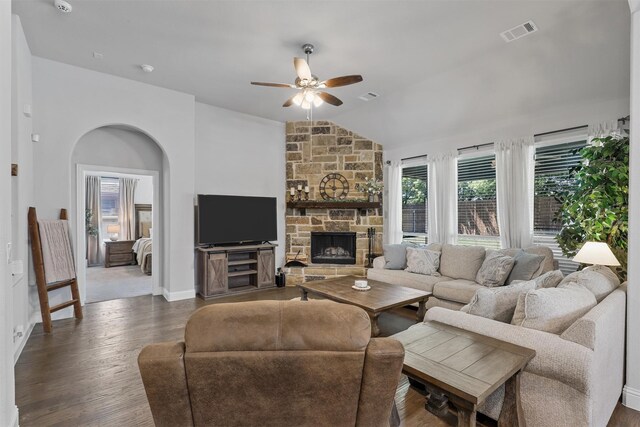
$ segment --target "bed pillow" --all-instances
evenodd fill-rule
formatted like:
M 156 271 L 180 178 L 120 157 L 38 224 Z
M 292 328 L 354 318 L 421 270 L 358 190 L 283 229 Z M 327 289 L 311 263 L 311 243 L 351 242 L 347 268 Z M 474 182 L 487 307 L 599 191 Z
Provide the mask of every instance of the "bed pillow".
M 479 288 L 476 292 L 470 303 L 462 307 L 460 311 L 498 321 L 508 323 L 512 320 L 517 303 L 519 295 L 524 292 L 535 289 L 536 283 L 533 281 L 519 281 L 511 285 L 489 288 Z
M 422 248 L 406 247 L 407 259 L 407 267 L 405 270 L 412 273 L 435 276 L 441 276 L 438 272 L 440 257 L 440 252 L 429 250 L 431 249 Z
M 395 270 L 401 270 L 405 269 L 407 265 L 406 261 L 406 254 L 407 244 L 388 244 L 383 246 L 383 250 L 385 262 L 384 269 Z
M 556 334 L 560 334 L 591 309 L 596 306 L 597 302 L 595 296 L 583 286 L 572 283 L 560 288 L 543 288 L 521 293 L 518 298 L 511 324 Z
M 514 257 L 502 254 L 498 251 L 488 250 L 485 258 L 476 276 L 476 282 L 481 285 L 489 287 L 495 287 L 504 285 L 506 280 L 510 273 L 514 265 L 515 261 Z
M 506 281 L 507 284 L 511 284 L 515 280 L 530 280 L 535 277 L 535 273 L 539 271 L 544 260 L 544 256 L 531 254 L 522 250 L 517 253 L 515 257 L 515 263 Z

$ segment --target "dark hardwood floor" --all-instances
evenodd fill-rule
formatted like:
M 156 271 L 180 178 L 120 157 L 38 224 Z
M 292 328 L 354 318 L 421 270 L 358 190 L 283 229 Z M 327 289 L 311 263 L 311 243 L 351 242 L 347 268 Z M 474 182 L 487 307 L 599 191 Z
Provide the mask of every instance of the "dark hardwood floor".
M 83 320 L 68 319 L 54 322 L 53 334 L 43 334 L 41 324 L 36 326 L 15 368 L 16 378 L 16 402 L 20 411 L 20 426 L 152 426 L 153 422 L 139 374 L 136 359 L 141 348 L 150 343 L 183 339 L 185 321 L 194 310 L 208 304 L 266 299 L 290 299 L 299 295 L 297 289 L 290 287 L 227 297 L 206 302 L 198 299 L 168 303 L 161 297 L 144 296 L 85 305 Z M 403 426 L 455 426 L 455 413 L 442 420 L 424 410 L 424 397 L 410 387 L 404 376 L 395 396 Z M 415 322 L 415 311 L 403 307 L 380 315 L 381 335 L 389 335 L 405 329 Z M 608 426 L 640 426 L 640 414 L 619 404 Z M 483 418 L 479 420 L 479 425 L 494 426 L 494 422 Z

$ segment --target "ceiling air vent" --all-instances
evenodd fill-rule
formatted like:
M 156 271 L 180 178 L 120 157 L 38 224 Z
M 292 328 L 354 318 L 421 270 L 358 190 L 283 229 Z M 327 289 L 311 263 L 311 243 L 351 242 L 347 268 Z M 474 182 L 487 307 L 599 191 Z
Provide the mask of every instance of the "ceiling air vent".
M 538 27 L 534 23 L 533 21 L 528 21 L 501 33 L 500 32 L 500 36 L 508 43 L 528 35 L 534 32 L 538 31 Z
M 369 101 L 378 97 L 379 97 L 379 94 L 372 92 L 368 92 L 358 97 L 360 99 L 364 101 Z

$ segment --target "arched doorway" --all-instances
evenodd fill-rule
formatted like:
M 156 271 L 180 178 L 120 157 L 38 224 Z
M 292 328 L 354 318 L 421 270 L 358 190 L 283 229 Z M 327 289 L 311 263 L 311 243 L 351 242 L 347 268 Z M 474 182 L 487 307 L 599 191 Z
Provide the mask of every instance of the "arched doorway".
M 147 133 L 133 127 L 121 125 L 111 125 L 97 128 L 85 133 L 77 142 L 71 155 L 71 166 L 74 171 L 76 194 L 76 262 L 80 292 L 83 303 L 150 294 L 162 294 L 162 266 L 164 261 L 163 240 L 163 221 L 161 210 L 163 195 L 162 176 L 168 166 L 168 161 L 162 149 Z M 93 194 L 91 201 L 96 199 L 96 188 L 98 188 L 97 205 L 88 202 L 87 196 Z

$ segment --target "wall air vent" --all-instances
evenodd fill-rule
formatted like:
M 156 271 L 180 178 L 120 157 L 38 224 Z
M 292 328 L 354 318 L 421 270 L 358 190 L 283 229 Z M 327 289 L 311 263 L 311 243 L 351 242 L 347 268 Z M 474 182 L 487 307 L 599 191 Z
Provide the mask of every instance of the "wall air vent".
M 379 97 L 379 94 L 372 92 L 368 92 L 358 97 L 360 99 L 364 101 L 369 101 L 378 97 Z
M 528 21 L 501 33 L 500 32 L 500 36 L 508 43 L 516 40 L 538 31 L 538 27 L 534 23 L 533 21 Z

